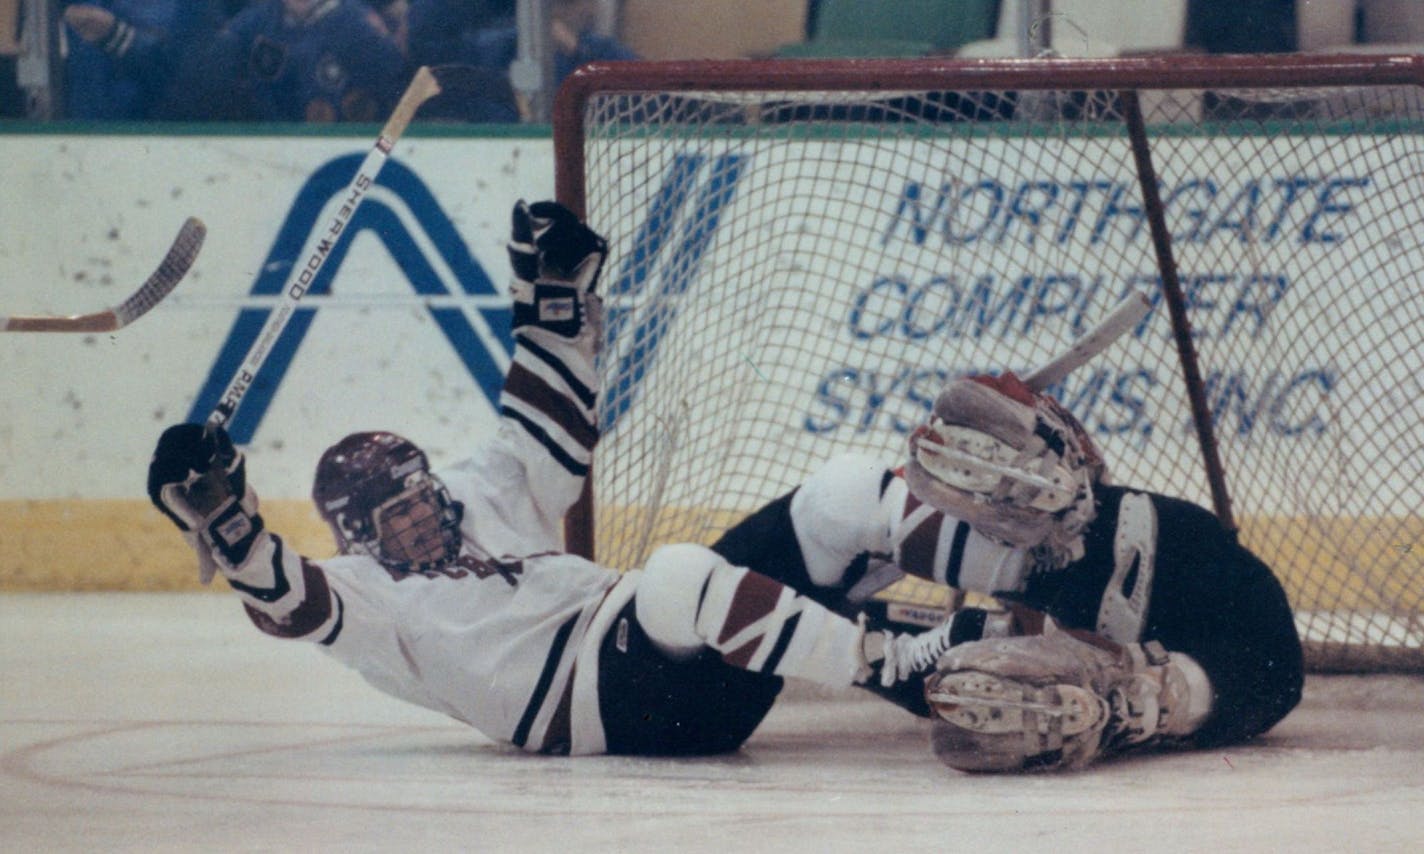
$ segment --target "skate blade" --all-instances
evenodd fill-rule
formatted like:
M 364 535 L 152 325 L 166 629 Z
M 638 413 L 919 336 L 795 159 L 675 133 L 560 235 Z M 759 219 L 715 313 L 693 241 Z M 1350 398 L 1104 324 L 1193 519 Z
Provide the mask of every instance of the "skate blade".
M 1105 702 L 1090 690 L 1067 684 L 1035 686 L 974 672 L 948 674 L 940 679 L 928 693 L 927 698 L 932 710 L 945 721 L 968 731 L 987 734 L 1033 731 L 1050 727 L 1066 738 L 1103 726 L 1108 712 Z

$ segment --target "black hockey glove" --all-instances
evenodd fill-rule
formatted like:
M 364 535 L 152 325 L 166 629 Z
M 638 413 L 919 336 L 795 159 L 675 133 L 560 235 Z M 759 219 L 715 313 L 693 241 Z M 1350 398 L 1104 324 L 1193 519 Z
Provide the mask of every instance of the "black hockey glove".
M 555 202 L 546 201 L 529 204 L 521 200 L 513 208 L 511 236 L 508 249 L 514 276 L 514 330 L 529 326 L 541 327 L 566 338 L 578 337 L 587 322 L 597 323 L 601 319 L 600 302 L 594 292 L 607 251 L 607 241 L 579 221 L 571 211 Z
M 166 429 L 159 440 L 149 467 L 147 484 L 148 494 L 153 504 L 176 524 L 200 555 L 203 584 L 211 580 L 214 558 L 233 569 L 244 561 L 264 526 L 257 509 L 257 496 L 247 485 L 244 459 L 222 427 L 209 429 L 197 424 L 179 424 Z

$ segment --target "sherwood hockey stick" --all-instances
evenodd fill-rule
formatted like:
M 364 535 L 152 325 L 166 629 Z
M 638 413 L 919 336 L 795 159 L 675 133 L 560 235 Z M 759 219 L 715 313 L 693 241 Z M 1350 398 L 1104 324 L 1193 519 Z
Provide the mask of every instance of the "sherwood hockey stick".
M 1095 326 L 1070 346 L 1066 351 L 1034 370 L 1024 378 L 1024 382 L 1031 390 L 1041 391 L 1065 378 L 1072 372 L 1108 348 L 1117 339 L 1142 320 L 1151 309 L 1150 302 L 1145 294 L 1134 291 Z
M 188 272 L 203 244 L 206 233 L 205 225 L 197 218 L 189 218 L 184 223 L 160 265 L 134 293 L 122 302 L 103 311 L 80 315 L 60 316 L 21 315 L 17 316 L 0 316 L 0 332 L 75 332 L 94 333 L 111 332 L 128 325 L 151 309 L 171 292 Z
M 278 305 L 268 319 L 206 422 L 209 428 L 223 426 L 230 421 L 279 337 L 293 316 L 298 304 L 326 262 L 340 235 L 350 223 L 399 139 L 422 105 L 439 94 L 474 90 L 487 75 L 467 66 L 448 65 L 419 68 L 344 193 L 341 204 L 322 229 L 310 235 L 284 286 Z

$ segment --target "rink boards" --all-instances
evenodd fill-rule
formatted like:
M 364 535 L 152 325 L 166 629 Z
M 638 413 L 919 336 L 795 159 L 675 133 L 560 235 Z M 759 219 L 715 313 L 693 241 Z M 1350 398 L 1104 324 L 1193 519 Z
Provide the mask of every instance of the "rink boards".
M 0 397 L 14 402 L 0 422 L 0 589 L 171 589 L 192 586 L 191 557 L 143 497 L 144 469 L 156 434 L 169 422 L 203 418 L 202 400 L 223 377 L 222 356 L 250 338 L 273 305 L 304 235 L 313 229 L 370 140 L 360 136 L 13 135 L 0 137 L 0 177 L 12 191 L 0 211 L 0 263 L 6 264 L 8 314 L 88 312 L 121 299 L 150 272 L 185 216 L 197 215 L 209 224 L 209 240 L 187 281 L 148 317 L 118 334 L 79 336 L 7 335 L 0 342 Z M 312 463 L 330 442 L 352 429 L 399 429 L 424 444 L 438 463 L 451 461 L 493 426 L 493 401 L 508 357 L 504 240 L 512 201 L 552 195 L 552 153 L 547 138 L 420 136 L 406 140 L 351 231 L 332 278 L 313 290 L 300 330 L 269 387 L 253 393 L 239 431 L 270 525 L 317 555 L 331 548 L 305 501 Z M 888 401 L 870 388 L 810 386 L 786 431 L 816 454 L 854 433 L 880 431 L 894 446 L 934 389 L 934 368 L 921 375 L 881 378 L 899 391 Z M 846 343 L 881 338 L 898 348 L 947 315 L 943 295 L 890 285 L 870 274 L 849 297 L 853 312 L 830 319 L 843 329 L 811 356 L 813 377 L 871 376 L 879 367 L 859 361 Z M 1256 419 L 1260 434 L 1244 453 L 1279 454 L 1319 438 L 1315 416 L 1328 417 L 1336 388 L 1290 377 L 1253 377 L 1231 424 L 1305 400 L 1296 420 Z M 1027 336 L 1047 324 L 1064 322 L 1073 293 L 1040 291 L 998 329 L 1005 336 Z M 1347 577 L 1351 567 L 1297 566 L 1284 554 L 1270 556 L 1285 577 L 1310 570 L 1340 608 L 1367 607 Z M 1424 537 L 1410 512 L 1381 507 L 1391 536 L 1365 545 L 1384 554 L 1424 556 Z M 1072 388 L 1100 407 L 1091 426 L 1127 425 L 1133 413 L 1123 396 Z M 1253 320 L 1223 302 L 1206 325 L 1209 332 L 1249 337 Z M 1151 457 L 1136 430 L 1106 437 L 1110 459 Z M 1243 517 L 1245 530 L 1288 528 L 1299 520 Z M 1331 287 L 1309 279 L 1309 264 L 1299 266 L 1291 292 Z M 1171 367 L 1129 363 L 1114 368 L 1120 378 L 1139 370 L 1166 375 Z M 639 443 L 631 433 L 613 441 Z

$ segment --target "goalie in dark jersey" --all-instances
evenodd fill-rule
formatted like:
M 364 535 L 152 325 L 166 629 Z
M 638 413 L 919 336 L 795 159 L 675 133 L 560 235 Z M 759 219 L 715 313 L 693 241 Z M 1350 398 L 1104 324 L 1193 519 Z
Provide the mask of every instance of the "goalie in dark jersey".
M 1189 502 L 1105 482 L 1103 460 L 1077 421 L 1051 398 L 1034 392 L 1011 374 L 953 380 L 938 396 L 929 422 L 910 435 L 910 459 L 900 471 L 861 457 L 839 457 L 727 534 L 717 548 L 732 562 L 766 572 L 845 614 L 864 608 L 868 597 L 905 573 L 994 597 L 1009 606 L 1003 611 L 966 607 L 949 616 L 952 647 L 920 691 L 913 680 L 889 691 L 900 704 L 933 720 L 932 742 L 939 757 L 959 770 L 1045 770 L 1081 767 L 1104 755 L 1151 746 L 1210 746 L 1246 740 L 1267 731 L 1299 703 L 1302 681 L 1302 652 L 1292 612 L 1275 575 L 1207 511 Z

